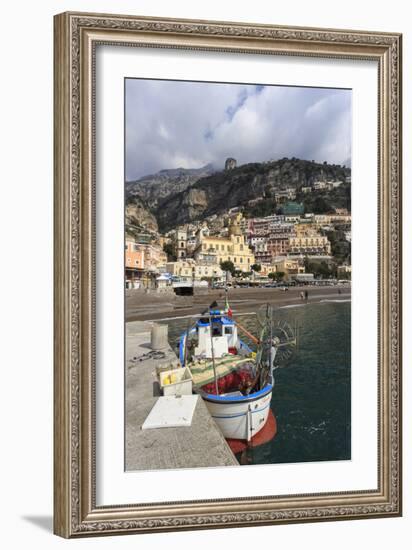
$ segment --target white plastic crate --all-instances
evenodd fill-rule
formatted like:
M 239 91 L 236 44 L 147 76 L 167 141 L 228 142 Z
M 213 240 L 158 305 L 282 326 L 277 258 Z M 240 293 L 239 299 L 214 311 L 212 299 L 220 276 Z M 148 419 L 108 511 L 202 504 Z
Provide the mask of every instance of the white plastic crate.
M 186 367 L 164 371 L 160 373 L 159 377 L 160 379 L 160 385 L 163 391 L 163 395 L 167 396 L 174 395 L 192 395 L 192 376 L 190 370 Z

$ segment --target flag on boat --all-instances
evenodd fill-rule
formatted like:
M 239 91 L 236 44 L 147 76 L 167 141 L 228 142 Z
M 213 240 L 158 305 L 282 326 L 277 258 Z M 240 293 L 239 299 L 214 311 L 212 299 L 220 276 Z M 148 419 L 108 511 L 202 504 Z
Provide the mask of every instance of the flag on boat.
M 226 295 L 225 306 L 225 313 L 230 317 L 232 317 L 233 312 L 229 304 L 227 296 Z

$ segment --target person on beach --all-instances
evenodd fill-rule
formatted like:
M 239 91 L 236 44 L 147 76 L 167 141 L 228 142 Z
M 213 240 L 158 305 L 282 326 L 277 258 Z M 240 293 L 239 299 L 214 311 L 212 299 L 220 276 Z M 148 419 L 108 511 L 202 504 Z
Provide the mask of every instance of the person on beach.
M 301 290 L 300 295 L 301 300 L 305 299 L 304 298 L 304 292 L 302 291 Z
M 304 294 L 305 296 L 305 300 L 308 300 L 308 292 L 306 289 Z

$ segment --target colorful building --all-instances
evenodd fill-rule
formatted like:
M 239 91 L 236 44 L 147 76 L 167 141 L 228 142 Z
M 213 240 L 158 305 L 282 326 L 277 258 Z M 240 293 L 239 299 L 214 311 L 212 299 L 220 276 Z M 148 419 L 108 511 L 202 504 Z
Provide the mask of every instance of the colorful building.
M 284 221 L 284 216 L 274 214 L 274 215 L 258 218 L 251 218 L 247 220 L 241 220 L 241 225 L 243 233 L 245 233 L 249 236 L 253 236 L 266 235 L 270 233 L 273 229 Z
M 304 214 L 304 206 L 302 203 L 292 202 L 288 202 L 283 205 L 282 204 L 281 210 L 282 214 L 286 216 L 300 216 Z
M 145 267 L 145 262 L 144 247 L 130 238 L 126 238 L 125 245 L 125 277 L 128 284 L 131 287 L 137 286 L 138 282 L 142 279 Z
M 267 245 L 268 250 L 272 258 L 288 254 L 290 247 L 289 241 L 290 237 L 289 234 L 279 234 L 268 238 Z
M 167 273 L 174 277 L 184 280 L 188 282 L 192 281 L 209 280 L 222 280 L 224 276 L 224 273 L 219 265 L 198 265 L 192 258 L 184 261 L 168 262 L 166 265 L 166 269 Z
M 300 260 L 285 257 L 274 259 L 271 265 L 266 266 L 262 266 L 262 275 L 268 275 L 271 273 L 284 273 L 284 281 L 289 281 L 293 279 L 297 275 L 305 273 L 305 268 L 303 264 Z
M 174 262 L 166 262 L 166 272 L 173 277 L 177 277 L 189 281 L 195 277 L 195 262 L 192 260 L 181 260 Z
M 255 257 L 247 243 L 241 229 L 241 223 L 242 215 L 238 214 L 232 220 L 229 227 L 229 233 L 228 237 L 205 236 L 200 229 L 197 235 L 197 244 L 194 255 L 195 259 L 198 264 L 215 264 L 219 265 L 221 262 L 230 261 L 235 265 L 236 269 L 246 272 L 250 271 L 251 267 L 255 262 Z
M 254 246 L 254 254 L 256 263 L 262 265 L 270 265 L 272 258 L 272 253 L 268 250 L 268 246 L 266 238 L 262 238 L 265 242 L 257 242 Z
M 281 190 L 275 192 L 274 198 L 278 203 L 289 200 L 292 200 L 296 198 L 296 190 L 292 188 L 289 188 Z
M 345 278 L 350 279 L 351 277 L 351 266 L 349 265 L 342 265 L 337 267 L 337 277 L 340 278 Z
M 327 237 L 317 234 L 313 234 L 311 235 L 304 235 L 292 237 L 289 238 L 289 250 L 290 254 L 317 255 L 330 255 L 331 251 L 331 246 L 329 241 Z
M 160 246 L 150 244 L 144 246 L 144 252 L 145 270 L 158 273 L 163 270 L 167 262 L 167 255 Z
M 140 286 L 146 287 L 154 285 L 154 277 L 164 270 L 167 260 L 167 255 L 158 244 L 144 244 L 136 242 L 136 238 L 128 235 L 125 241 L 125 277 L 127 286 L 131 288 L 136 288 Z

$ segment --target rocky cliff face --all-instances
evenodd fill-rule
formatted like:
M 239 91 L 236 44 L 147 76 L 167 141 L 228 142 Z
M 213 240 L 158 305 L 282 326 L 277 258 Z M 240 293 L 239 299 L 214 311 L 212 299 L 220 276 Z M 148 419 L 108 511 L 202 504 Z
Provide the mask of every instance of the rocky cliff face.
M 213 169 L 206 167 L 191 171 L 168 170 L 126 185 L 127 202 L 140 197 L 146 202 L 151 214 L 156 218 L 160 231 L 167 231 L 177 226 L 224 212 L 233 207 L 247 206 L 249 201 L 259 198 L 271 203 L 269 207 L 273 210 L 275 206 L 273 198 L 276 192 L 289 187 L 299 192 L 300 187 L 310 185 L 316 180 L 345 181 L 345 177 L 350 174 L 350 169 L 336 165 L 321 164 L 297 159 L 282 159 L 277 161 L 265 163 L 253 163 L 218 172 L 208 173 Z
M 131 197 L 126 201 L 125 214 L 125 224 L 153 232 L 158 232 L 158 224 L 156 218 L 142 201 L 139 197 Z
M 151 209 L 155 210 L 161 200 L 171 195 L 184 191 L 200 179 L 208 176 L 212 174 L 216 171 L 213 165 L 209 164 L 197 169 L 185 169 L 181 168 L 177 169 L 162 170 L 156 174 L 147 176 L 135 181 L 126 182 L 126 195 L 128 198 L 136 196 L 141 198 Z
M 230 157 L 226 159 L 225 164 L 225 170 L 230 170 L 236 168 L 237 164 L 237 163 L 236 159 Z
M 256 163 L 240 166 L 229 171 L 222 171 L 201 179 L 185 190 L 168 196 L 159 201 L 155 213 L 161 231 L 169 229 L 173 226 L 191 222 L 215 214 L 219 214 L 233 207 L 244 206 L 250 201 L 259 198 L 271 199 L 277 191 L 288 188 L 298 190 L 303 186 L 307 186 L 318 180 L 344 181 L 346 176 L 350 174 L 350 170 L 340 166 L 314 163 L 297 159 L 284 159 L 271 163 Z
M 167 197 L 159 202 L 156 215 L 161 230 L 170 228 L 174 218 L 177 225 L 186 223 L 228 210 L 233 207 L 238 206 L 259 195 L 263 192 L 263 184 L 262 179 L 259 175 L 247 174 L 240 174 L 234 175 L 235 170 L 228 172 L 222 172 L 201 180 L 185 191 Z

